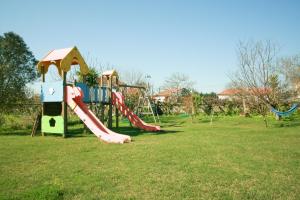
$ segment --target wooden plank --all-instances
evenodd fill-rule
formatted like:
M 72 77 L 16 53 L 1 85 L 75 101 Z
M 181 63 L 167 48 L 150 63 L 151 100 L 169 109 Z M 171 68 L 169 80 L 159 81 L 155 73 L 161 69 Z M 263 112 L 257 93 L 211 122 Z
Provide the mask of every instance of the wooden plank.
M 67 72 L 64 72 L 63 70 L 63 89 L 64 87 L 63 94 L 63 100 L 62 104 L 63 110 L 62 116 L 63 114 L 64 126 L 63 137 L 65 138 L 67 134 L 67 123 L 68 119 L 67 114 L 67 104 L 65 100 L 66 98 L 66 93 L 65 89 L 66 85 L 66 80 Z
M 37 132 L 39 126 L 41 126 L 41 121 L 42 111 L 39 111 L 36 116 L 32 130 L 31 137 L 35 136 Z

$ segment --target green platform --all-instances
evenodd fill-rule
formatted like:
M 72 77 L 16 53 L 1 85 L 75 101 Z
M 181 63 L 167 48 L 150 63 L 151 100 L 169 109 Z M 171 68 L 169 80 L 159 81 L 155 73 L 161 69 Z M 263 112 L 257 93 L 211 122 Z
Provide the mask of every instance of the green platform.
M 41 126 L 42 132 L 49 133 L 59 133 L 63 134 L 64 130 L 64 120 L 62 116 L 42 116 L 42 128 Z

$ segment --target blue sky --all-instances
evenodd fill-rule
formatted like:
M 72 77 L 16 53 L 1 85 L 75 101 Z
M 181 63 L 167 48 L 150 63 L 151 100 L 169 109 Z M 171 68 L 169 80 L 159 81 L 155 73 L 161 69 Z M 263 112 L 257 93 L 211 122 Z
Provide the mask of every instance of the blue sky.
M 237 62 L 236 53 L 236 46 L 239 41 L 256 40 L 272 40 L 280 46 L 280 56 L 300 54 L 300 28 L 299 24 L 300 14 L 300 1 L 262 0 L 240 1 L 236 0 L 218 1 L 192 1 L 186 0 L 178 1 L 174 0 L 146 1 L 141 0 L 131 1 L 70 1 L 66 0 L 38 1 L 0 0 L 0 34 L 9 31 L 13 31 L 21 35 L 38 60 L 52 49 L 69 47 L 76 45 L 83 55 L 92 57 L 104 64 L 108 63 L 124 71 L 136 70 L 152 75 L 151 81 L 158 87 L 162 85 L 165 78 L 174 72 L 186 73 L 196 83 L 195 87 L 200 91 L 205 92 L 213 91 L 218 92 L 225 88 L 229 80 L 228 75 L 236 69 Z

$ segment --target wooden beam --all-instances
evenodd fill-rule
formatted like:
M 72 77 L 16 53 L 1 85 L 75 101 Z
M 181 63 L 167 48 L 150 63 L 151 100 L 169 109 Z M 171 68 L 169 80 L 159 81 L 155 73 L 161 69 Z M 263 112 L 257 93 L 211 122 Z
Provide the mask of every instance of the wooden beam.
M 42 66 L 42 81 L 44 84 L 45 80 L 45 68 L 46 67 Z M 44 111 L 45 107 L 44 108 L 44 104 L 42 101 L 42 108 L 41 113 L 41 117 L 44 115 Z M 41 132 L 42 136 L 46 135 L 44 133 L 44 132 Z
M 67 134 L 67 123 L 68 119 L 67 114 L 67 104 L 65 98 L 66 100 L 66 93 L 65 89 L 67 88 L 65 88 L 67 84 L 66 83 L 67 72 L 63 72 L 65 71 L 61 72 L 63 73 L 63 103 L 62 101 L 63 112 L 64 126 L 63 137 L 65 138 Z
M 115 106 L 115 110 L 116 124 L 116 128 L 119 128 L 119 111 L 116 105 Z M 117 76 L 116 79 L 116 85 L 119 85 L 119 81 Z M 120 88 L 117 88 L 117 92 L 119 89 Z
M 108 126 L 110 130 L 112 127 L 112 115 L 113 111 L 112 106 L 112 77 L 110 77 L 108 89 L 110 90 L 109 93 L 109 111 L 108 116 L 109 114 L 108 119 Z
M 130 85 L 124 84 L 120 84 L 119 87 L 125 87 L 126 88 L 127 87 L 132 88 L 145 89 L 146 91 L 146 87 L 142 86 Z

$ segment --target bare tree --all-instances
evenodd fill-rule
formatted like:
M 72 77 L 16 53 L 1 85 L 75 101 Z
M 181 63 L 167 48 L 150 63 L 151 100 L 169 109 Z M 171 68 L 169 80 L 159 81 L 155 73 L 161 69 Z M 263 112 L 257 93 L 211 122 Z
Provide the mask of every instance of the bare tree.
M 279 68 L 281 73 L 283 74 L 286 81 L 291 90 L 295 92 L 293 93 L 296 95 L 300 95 L 300 55 L 296 55 L 296 56 L 287 57 L 283 58 L 279 61 L 279 65 L 282 66 Z
M 195 83 L 195 82 L 191 81 L 191 80 L 188 75 L 182 74 L 177 72 L 172 74 L 168 77 L 166 78 L 164 83 L 162 87 L 161 88 L 171 95 L 168 97 L 167 102 L 164 102 L 164 106 L 169 113 L 174 112 L 174 113 L 179 112 L 181 112 L 187 108 L 187 104 L 189 101 L 190 103 L 192 98 L 188 100 L 188 96 L 192 95 L 191 94 L 192 89 Z
M 121 71 L 120 76 L 121 81 L 125 82 L 126 84 L 133 85 L 146 86 L 147 82 L 146 80 L 146 76 L 143 72 L 135 70 L 131 70 L 129 71 Z
M 269 106 L 276 106 L 283 96 L 283 89 L 282 84 L 278 78 L 277 72 L 276 65 L 277 46 L 273 43 L 269 41 L 260 41 L 256 42 L 240 42 L 237 49 L 238 59 L 238 69 L 236 73 L 231 76 L 232 85 L 239 90 L 239 94 L 242 99 L 246 100 L 248 106 L 254 108 L 258 114 L 262 115 L 264 119 L 265 125 L 268 126 L 266 116 L 269 110 Z
M 195 84 L 195 82 L 190 79 L 188 75 L 177 72 L 172 74 L 168 77 L 166 79 L 163 86 L 164 89 L 184 89 L 182 88 L 188 89 L 192 89 Z

